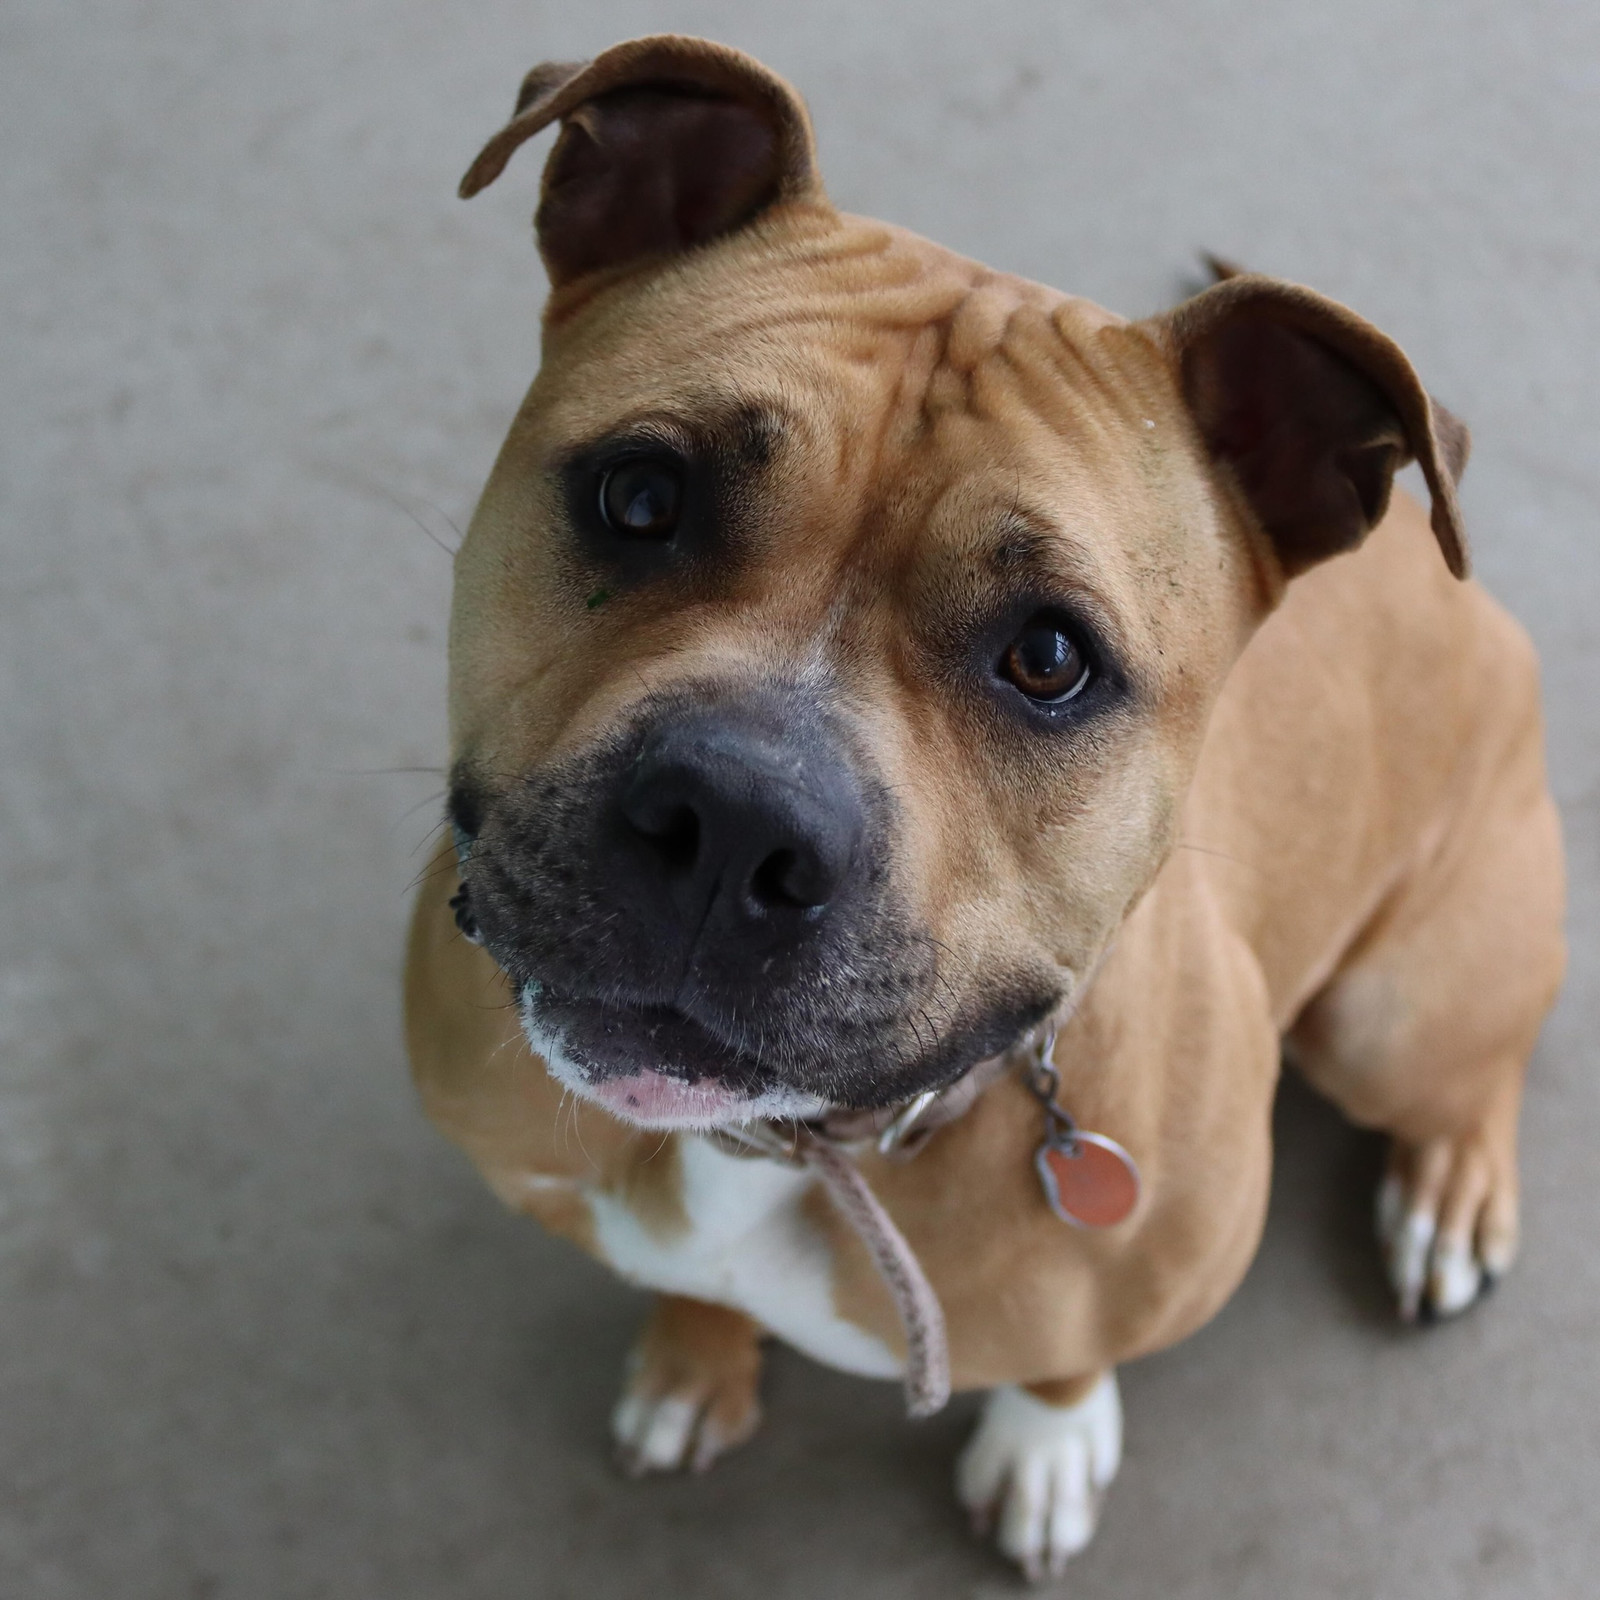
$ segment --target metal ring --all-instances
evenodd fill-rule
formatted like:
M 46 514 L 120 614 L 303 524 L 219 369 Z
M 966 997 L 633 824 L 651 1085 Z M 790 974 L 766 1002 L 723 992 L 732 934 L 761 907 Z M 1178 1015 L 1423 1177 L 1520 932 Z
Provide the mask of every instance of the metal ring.
M 879 1134 L 876 1147 L 879 1153 L 886 1156 L 892 1154 L 910 1135 L 923 1114 L 941 1094 L 941 1090 L 926 1090 L 914 1097 Z

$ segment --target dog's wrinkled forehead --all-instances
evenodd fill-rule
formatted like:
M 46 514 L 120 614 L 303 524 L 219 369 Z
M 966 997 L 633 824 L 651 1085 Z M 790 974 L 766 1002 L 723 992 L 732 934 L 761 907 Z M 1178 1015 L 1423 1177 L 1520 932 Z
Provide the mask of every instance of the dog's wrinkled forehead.
M 482 626 L 499 598 L 520 607 L 552 583 L 565 592 L 564 620 L 585 627 L 638 620 L 664 664 L 721 636 L 728 651 L 788 652 L 793 671 L 817 648 L 867 649 L 863 634 L 897 625 L 955 625 L 953 612 L 1002 605 L 1019 590 L 1064 591 L 1090 611 L 1132 674 L 1157 677 L 1196 641 L 1180 636 L 1211 589 L 1223 596 L 1239 565 L 1193 472 L 1192 446 L 1164 367 L 1148 345 L 1099 308 L 993 272 L 877 222 L 800 214 L 753 229 L 656 272 L 645 285 L 615 288 L 548 330 L 544 365 L 507 444 L 457 577 Z M 613 457 L 659 445 L 708 464 L 716 481 L 716 535 L 655 587 L 601 571 L 548 561 L 551 522 L 567 521 Z M 1234 645 L 1226 620 L 1215 636 L 1219 656 Z

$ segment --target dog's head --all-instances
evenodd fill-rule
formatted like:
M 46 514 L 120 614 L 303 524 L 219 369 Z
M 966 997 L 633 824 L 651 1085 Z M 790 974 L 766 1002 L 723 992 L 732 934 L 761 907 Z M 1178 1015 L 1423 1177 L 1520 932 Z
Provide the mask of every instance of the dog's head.
M 1231 664 L 1290 576 L 1360 541 L 1383 513 L 1395 467 L 1416 456 L 1428 477 L 1446 559 L 1464 565 L 1452 486 L 1466 443 L 1391 342 L 1344 309 L 1291 285 L 1238 275 L 1161 318 L 1136 324 L 831 207 L 818 178 L 807 114 L 793 90 L 743 54 L 699 41 L 663 37 L 624 45 L 581 67 L 540 67 L 462 186 L 468 194 L 494 179 L 522 140 L 559 121 L 536 224 L 552 287 L 542 368 L 509 435 L 458 557 L 451 643 L 454 822 L 472 915 L 519 992 L 529 1038 L 563 1082 L 638 1122 L 696 1124 L 890 1104 L 950 1080 L 1072 1002 L 1170 849 L 1211 706 Z

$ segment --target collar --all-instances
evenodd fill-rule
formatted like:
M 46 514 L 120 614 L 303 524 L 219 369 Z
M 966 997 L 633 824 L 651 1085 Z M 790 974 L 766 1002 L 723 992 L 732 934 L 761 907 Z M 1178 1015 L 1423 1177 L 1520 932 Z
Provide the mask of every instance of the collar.
M 701 1135 L 729 1153 L 805 1164 L 807 1147 L 819 1144 L 853 1152 L 871 1148 L 889 1160 L 908 1161 L 922 1150 L 934 1133 L 964 1117 L 986 1090 L 1017 1065 L 1020 1055 L 1029 1063 L 1037 1058 L 1044 1039 L 1054 1040 L 1053 1028 L 1029 1034 L 1007 1051 L 979 1062 L 942 1089 L 925 1091 L 897 1105 L 869 1110 L 835 1109 L 807 1122 L 767 1120 L 706 1130 Z

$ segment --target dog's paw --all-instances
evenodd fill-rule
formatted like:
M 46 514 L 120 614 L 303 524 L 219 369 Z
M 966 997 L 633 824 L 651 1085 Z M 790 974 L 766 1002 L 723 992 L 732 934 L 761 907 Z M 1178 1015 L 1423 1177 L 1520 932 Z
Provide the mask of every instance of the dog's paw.
M 1070 1406 L 1052 1406 L 1023 1389 L 1006 1384 L 991 1391 L 980 1422 L 957 1463 L 957 1494 L 981 1534 L 994 1529 L 1001 1552 L 1020 1565 L 1031 1581 L 1060 1575 L 1069 1559 L 1085 1547 L 1093 1534 L 1101 1497 L 1119 1469 L 1122 1440 L 1121 1406 L 1114 1373 L 1106 1372 L 1082 1400 Z
M 1414 1147 L 1395 1144 L 1388 1173 L 1379 1187 L 1376 1210 L 1377 1231 L 1401 1317 L 1408 1322 L 1457 1315 L 1474 1303 L 1511 1265 L 1517 1245 L 1517 1198 L 1515 1168 L 1511 1158 L 1497 1158 L 1485 1141 L 1470 1137 L 1463 1139 L 1435 1139 Z
M 751 1320 L 730 1309 L 676 1297 L 662 1297 L 629 1356 L 622 1393 L 611 1415 L 611 1429 L 623 1468 L 632 1476 L 684 1469 L 703 1472 L 722 1454 L 749 1439 L 759 1427 L 760 1329 Z

